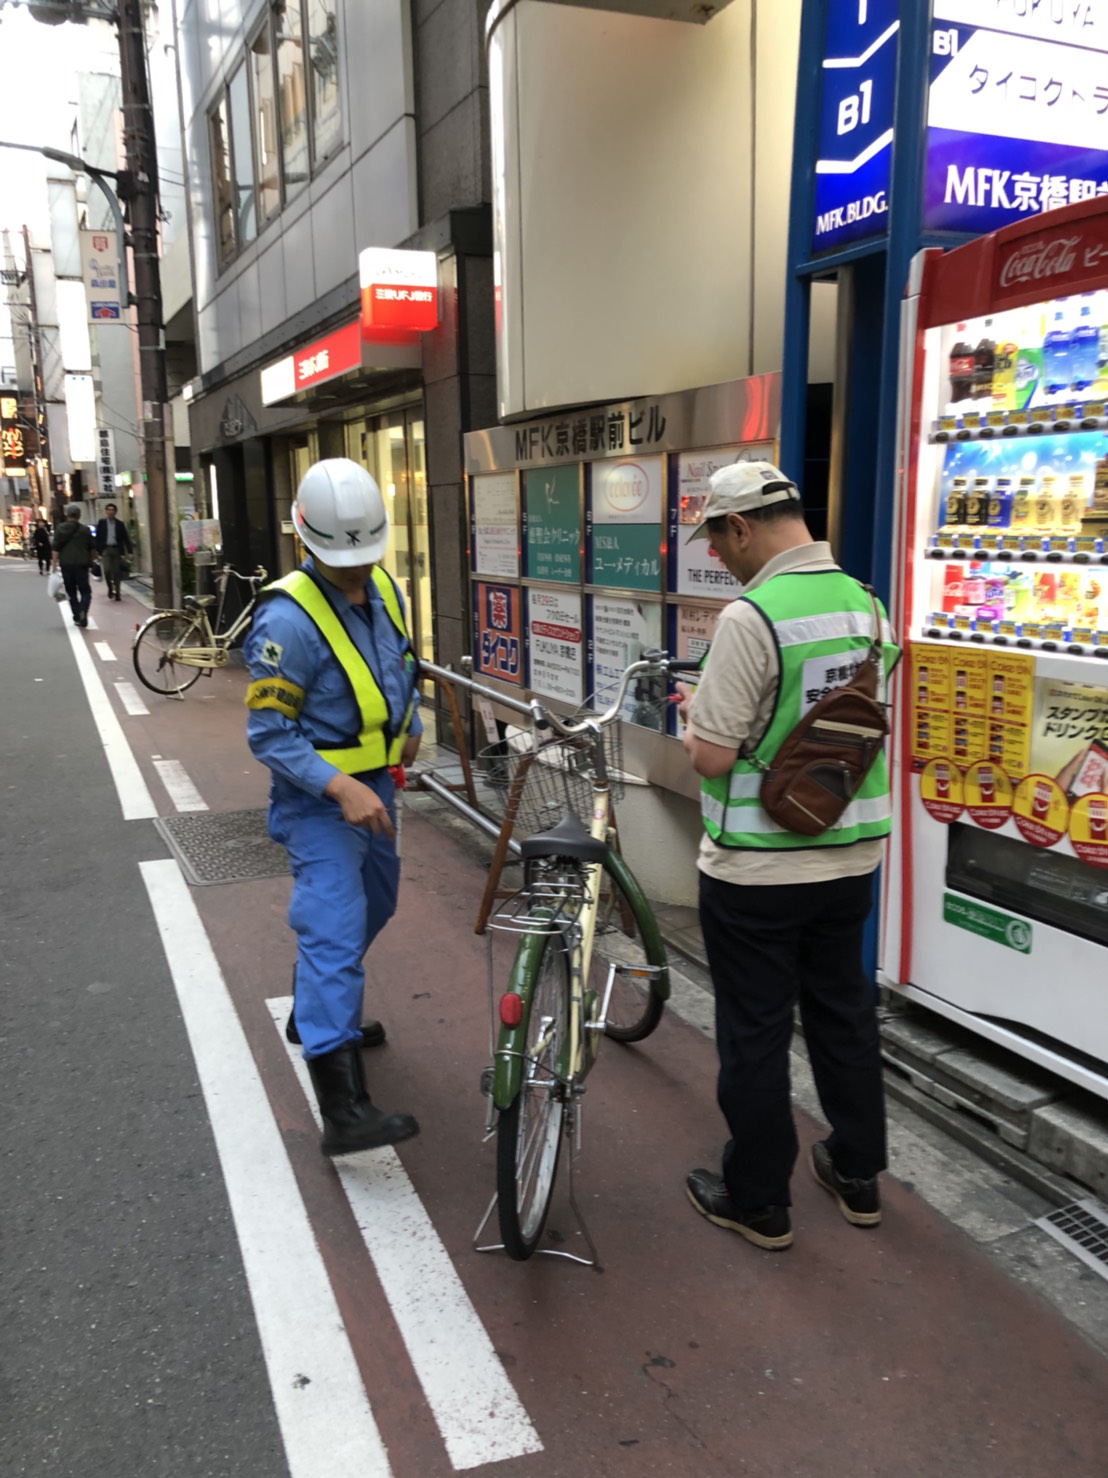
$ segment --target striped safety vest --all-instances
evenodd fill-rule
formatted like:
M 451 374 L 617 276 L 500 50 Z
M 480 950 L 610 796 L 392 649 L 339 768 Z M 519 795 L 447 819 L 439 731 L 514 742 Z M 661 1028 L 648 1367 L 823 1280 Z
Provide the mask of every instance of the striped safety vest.
M 768 727 L 751 749 L 745 745 L 729 774 L 701 782 L 701 816 L 707 835 L 724 848 L 775 851 L 843 846 L 888 835 L 891 828 L 891 807 L 885 754 L 880 754 L 837 824 L 815 838 L 790 832 L 773 821 L 759 804 L 761 781 L 782 743 L 811 706 L 829 690 L 848 681 L 864 659 L 874 634 L 873 604 L 865 590 L 849 576 L 837 571 L 779 574 L 741 599 L 757 608 L 773 635 L 780 661 L 780 678 L 774 710 Z M 900 654 L 882 610 L 883 681 L 879 681 L 879 700 L 884 701 L 888 676 Z
M 386 700 L 367 662 L 358 651 L 323 590 L 307 572 L 300 569 L 264 587 L 260 599 L 282 594 L 292 598 L 311 618 L 342 670 L 360 714 L 360 731 L 337 748 L 315 747 L 320 757 L 344 773 L 357 774 L 399 764 L 414 708 L 415 685 L 414 660 L 397 590 L 384 568 L 374 565 L 371 576 L 392 623 L 403 638 L 405 663 L 412 670 L 413 692 L 399 729 L 391 727 Z

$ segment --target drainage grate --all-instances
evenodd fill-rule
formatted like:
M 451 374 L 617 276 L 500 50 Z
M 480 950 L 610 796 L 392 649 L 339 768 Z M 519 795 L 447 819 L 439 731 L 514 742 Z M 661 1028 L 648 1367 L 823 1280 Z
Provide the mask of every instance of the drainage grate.
M 1036 1224 L 1089 1266 L 1103 1278 L 1108 1279 L 1108 1209 L 1092 1198 L 1067 1205 L 1037 1220 Z
M 197 885 L 222 884 L 284 876 L 289 872 L 286 851 L 269 838 L 266 827 L 266 809 L 222 813 L 184 814 L 174 817 L 156 819 L 155 824 L 175 855 L 190 883 Z

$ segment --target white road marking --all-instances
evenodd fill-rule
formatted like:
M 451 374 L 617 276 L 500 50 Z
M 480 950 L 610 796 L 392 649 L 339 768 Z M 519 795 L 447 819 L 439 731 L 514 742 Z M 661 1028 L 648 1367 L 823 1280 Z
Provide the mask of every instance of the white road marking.
M 182 812 L 207 811 L 209 808 L 190 779 L 181 762 L 177 760 L 155 758 L 153 762 L 177 811 Z
M 98 624 L 93 616 L 90 613 L 87 617 L 87 630 L 99 630 Z
M 342 1157 L 335 1167 L 455 1470 L 467 1469 L 542 1451 L 542 1442 L 527 1415 L 435 1229 L 394 1149 L 389 1148 Z M 300 1048 L 284 1043 L 318 1125 L 321 1120 Z M 267 1006 L 283 1040 L 292 997 L 268 999 Z
M 96 651 L 103 662 L 114 662 L 117 660 L 113 651 L 108 643 L 104 641 L 99 641 L 93 644 Z
M 260 1076 L 202 922 L 176 861 L 160 860 L 140 864 L 189 1037 L 227 1189 L 291 1478 L 389 1478 L 390 1466 L 314 1235 Z
M 59 606 L 59 613 L 66 631 L 119 798 L 124 820 L 156 818 L 158 813 L 134 756 L 124 736 L 122 727 L 103 686 L 90 654 L 80 634 L 80 629 L 73 626 L 68 608 Z
M 133 684 L 127 681 L 119 680 L 114 685 L 120 700 L 128 715 L 135 716 L 149 715 L 149 710 Z

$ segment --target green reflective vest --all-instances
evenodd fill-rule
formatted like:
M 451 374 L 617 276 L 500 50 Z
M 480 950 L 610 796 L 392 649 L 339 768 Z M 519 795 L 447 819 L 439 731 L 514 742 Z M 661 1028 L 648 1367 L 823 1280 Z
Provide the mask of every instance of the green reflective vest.
M 707 835 L 720 846 L 734 849 L 787 850 L 842 846 L 890 834 L 891 808 L 885 754 L 879 755 L 838 824 L 815 838 L 790 832 L 775 823 L 761 807 L 759 795 L 763 775 L 786 737 L 813 704 L 830 689 L 846 683 L 862 663 L 873 636 L 874 616 L 871 598 L 857 582 L 840 571 L 781 573 L 741 598 L 758 609 L 773 634 L 780 661 L 780 681 L 770 725 L 752 747 L 746 743 L 729 774 L 701 782 L 701 816 Z M 883 681 L 878 684 L 880 701 L 899 653 L 882 610 Z
M 414 692 L 398 731 L 391 731 L 386 701 L 367 662 L 360 654 L 324 592 L 307 572 L 298 570 L 266 586 L 261 596 L 283 593 L 296 601 L 309 614 L 345 675 L 360 714 L 360 731 L 343 746 L 334 748 L 316 747 L 320 757 L 346 774 L 357 774 L 400 763 L 414 705 Z M 374 565 L 371 576 L 387 612 L 410 653 L 410 643 L 396 588 L 384 568 Z

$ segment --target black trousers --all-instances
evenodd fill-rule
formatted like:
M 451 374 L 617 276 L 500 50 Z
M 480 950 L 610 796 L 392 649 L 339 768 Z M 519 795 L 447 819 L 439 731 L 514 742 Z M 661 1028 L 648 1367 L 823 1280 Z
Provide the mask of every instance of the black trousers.
M 86 618 L 91 602 L 90 570 L 87 565 L 62 565 L 61 570 L 64 585 L 75 621 L 79 622 Z
M 716 1028 L 720 1067 L 717 1098 L 731 1136 L 723 1155 L 723 1175 L 731 1198 L 740 1209 L 791 1204 L 789 1182 L 799 1146 L 790 1103 L 789 1050 L 794 1006 L 799 1005 L 813 1074 L 825 1116 L 833 1129 L 829 1144 L 835 1167 L 846 1177 L 871 1178 L 886 1166 L 884 1101 L 875 990 L 862 969 L 862 937 L 873 894 L 873 874 L 818 883 L 753 886 L 734 885 L 700 873 L 700 918 L 716 995 Z

